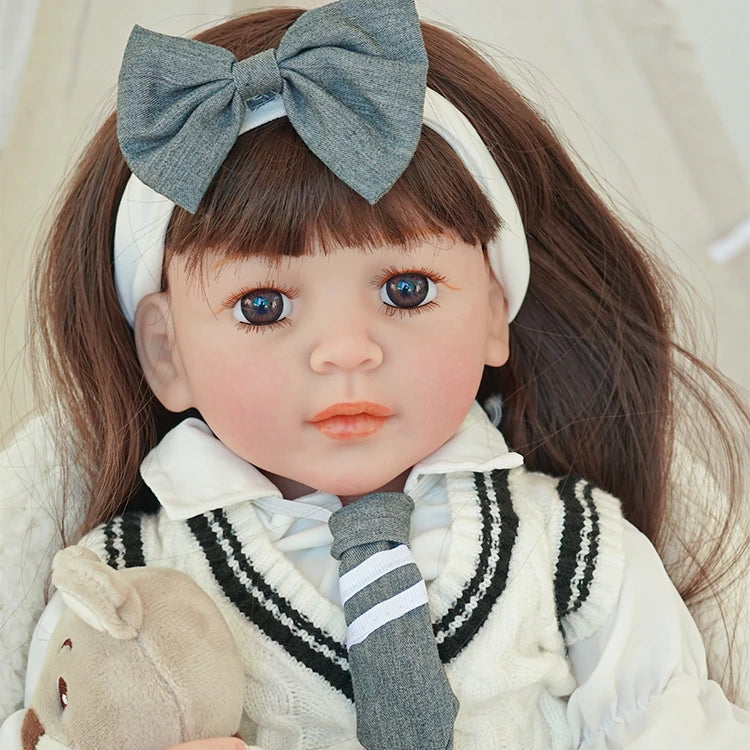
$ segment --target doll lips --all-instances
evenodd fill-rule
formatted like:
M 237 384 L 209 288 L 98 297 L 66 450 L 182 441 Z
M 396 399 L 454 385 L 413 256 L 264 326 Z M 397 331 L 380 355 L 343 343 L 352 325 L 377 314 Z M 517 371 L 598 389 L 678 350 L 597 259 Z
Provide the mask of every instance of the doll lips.
M 351 402 L 335 404 L 321 411 L 310 420 L 311 424 L 328 438 L 335 440 L 348 440 L 362 438 L 374 433 L 384 425 L 391 413 L 387 407 L 376 403 L 368 402 Z

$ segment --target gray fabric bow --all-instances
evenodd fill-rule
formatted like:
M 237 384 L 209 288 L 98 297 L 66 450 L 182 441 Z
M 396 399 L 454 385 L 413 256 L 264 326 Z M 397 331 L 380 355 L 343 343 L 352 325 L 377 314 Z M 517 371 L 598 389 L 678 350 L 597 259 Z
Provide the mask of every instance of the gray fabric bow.
M 420 135 L 427 68 L 427 58 L 413 0 L 344 0 L 307 11 L 288 29 L 276 50 L 270 49 L 239 62 L 226 48 L 160 34 L 135 26 L 128 41 L 119 78 L 117 127 L 120 146 L 129 166 L 140 180 L 190 212 L 194 211 L 237 138 L 248 106 L 257 107 L 280 92 L 290 123 L 316 156 L 339 178 L 373 204 L 386 193 L 411 161 Z

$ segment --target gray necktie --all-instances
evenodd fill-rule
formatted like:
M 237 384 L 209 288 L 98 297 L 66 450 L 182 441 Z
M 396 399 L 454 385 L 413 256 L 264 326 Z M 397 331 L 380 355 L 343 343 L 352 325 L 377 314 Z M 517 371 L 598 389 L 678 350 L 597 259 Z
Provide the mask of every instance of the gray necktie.
M 334 538 L 330 554 L 340 561 L 340 587 L 347 627 L 347 643 L 357 716 L 357 737 L 366 750 L 448 750 L 453 747 L 453 725 L 458 709 L 458 701 L 452 692 L 438 654 L 430 617 L 425 584 L 407 545 L 413 501 L 403 493 L 373 493 L 335 512 L 328 523 Z

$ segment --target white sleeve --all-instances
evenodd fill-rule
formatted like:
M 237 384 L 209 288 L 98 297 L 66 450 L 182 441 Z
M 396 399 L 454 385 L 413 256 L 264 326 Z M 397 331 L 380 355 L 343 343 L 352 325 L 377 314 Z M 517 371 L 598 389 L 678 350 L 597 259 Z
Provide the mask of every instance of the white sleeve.
M 704 647 L 698 630 L 686 607 L 668 577 L 656 552 L 648 540 L 630 524 L 626 524 L 623 539 L 625 562 L 623 585 L 617 607 L 600 629 L 590 637 L 570 647 L 569 656 L 578 685 L 568 701 L 568 721 L 582 750 L 652 750 L 666 748 L 685 750 L 732 750 L 750 747 L 750 714 L 730 703 L 716 682 L 708 680 Z
M 26 669 L 28 648 L 33 628 L 45 607 L 45 585 L 53 556 L 62 544 L 59 528 L 60 518 L 57 507 L 56 488 L 59 484 L 59 472 L 44 421 L 37 417 L 20 431 L 6 450 L 0 452 L 0 720 L 22 707 L 24 677 Z

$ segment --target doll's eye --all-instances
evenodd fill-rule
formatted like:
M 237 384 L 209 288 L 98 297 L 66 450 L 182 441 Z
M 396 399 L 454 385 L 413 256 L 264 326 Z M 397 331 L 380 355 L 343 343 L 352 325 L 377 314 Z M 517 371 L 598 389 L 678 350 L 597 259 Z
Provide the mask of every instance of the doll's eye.
M 437 287 L 434 281 L 426 275 L 418 273 L 402 273 L 390 277 L 381 285 L 379 294 L 381 301 L 390 306 L 401 308 L 414 308 L 422 306 L 432 301 L 437 296 Z
M 68 704 L 67 684 L 63 677 L 59 677 L 58 682 L 58 691 L 60 703 L 62 710 L 65 710 Z
M 258 289 L 247 293 L 237 300 L 233 307 L 233 318 L 241 323 L 246 323 L 257 326 L 271 325 L 285 318 L 290 314 L 292 307 L 291 299 L 280 291 L 272 289 Z

